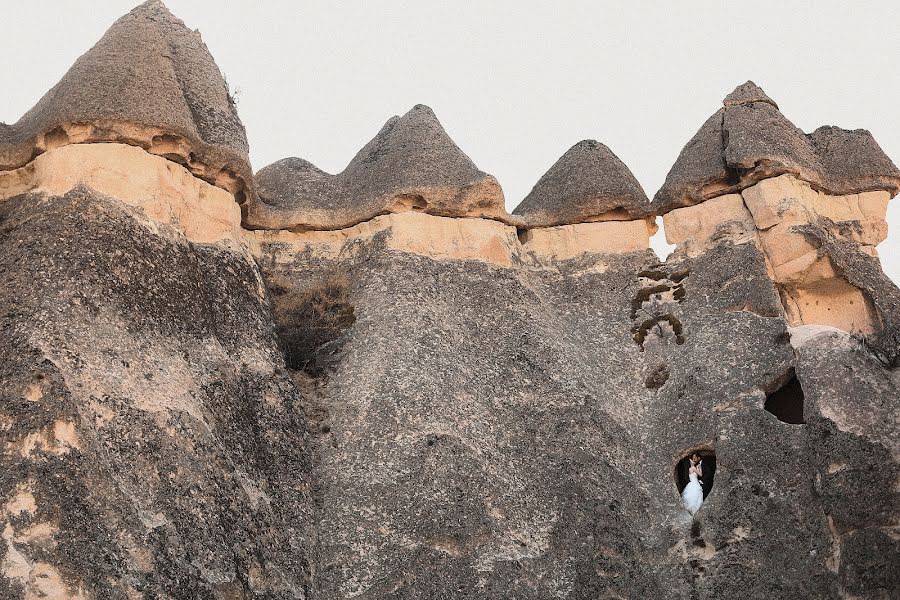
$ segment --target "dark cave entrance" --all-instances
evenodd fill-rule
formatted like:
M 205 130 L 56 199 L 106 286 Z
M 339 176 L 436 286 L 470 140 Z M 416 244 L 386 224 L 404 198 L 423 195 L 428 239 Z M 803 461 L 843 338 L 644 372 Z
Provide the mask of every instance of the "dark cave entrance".
M 716 459 L 715 452 L 709 448 L 694 449 L 684 455 L 677 463 L 675 469 L 674 476 L 679 495 L 680 495 L 688 483 L 689 477 L 690 458 L 695 454 L 699 454 L 701 461 L 702 475 L 700 479 L 704 500 L 708 496 L 713 486 L 716 467 Z
M 342 274 L 328 274 L 318 281 L 308 282 L 304 285 L 284 277 L 272 276 L 266 282 L 271 294 L 277 335 L 288 368 L 294 371 L 301 371 L 314 378 L 322 376 L 338 359 L 346 331 L 356 320 L 355 310 L 350 301 L 349 279 Z
M 804 391 L 792 368 L 785 382 L 773 392 L 768 394 L 764 405 L 765 410 L 777 417 L 780 421 L 790 424 L 804 424 Z

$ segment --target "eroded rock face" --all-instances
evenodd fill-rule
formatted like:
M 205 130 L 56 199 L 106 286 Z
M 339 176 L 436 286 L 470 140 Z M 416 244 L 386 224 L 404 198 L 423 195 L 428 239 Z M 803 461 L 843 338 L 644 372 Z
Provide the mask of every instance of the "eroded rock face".
M 627 169 L 600 144 L 577 145 L 541 180 L 519 216 L 505 215 L 498 185 L 458 150 L 424 106 L 390 122 L 341 175 L 331 176 L 296 158 L 262 171 L 262 202 L 250 198 L 242 229 L 239 205 L 249 187 L 225 185 L 197 162 L 198 139 L 233 158 L 235 123 L 220 114 L 222 89 L 199 42 L 157 2 L 148 2 L 124 18 L 39 106 L 77 109 L 81 98 L 101 98 L 122 120 L 61 121 L 61 130 L 36 133 L 38 153 L 0 167 L 0 547 L 0 598 L 403 599 L 762 598 L 888 598 L 897 588 L 898 448 L 900 291 L 881 271 L 874 247 L 886 236 L 884 217 L 894 178 L 864 136 L 827 128 L 799 138 L 758 86 L 740 85 L 684 151 L 664 198 L 666 234 L 678 250 L 663 263 L 650 250 L 646 201 Z M 713 489 L 694 518 L 685 511 L 678 492 L 678 463 L 694 450 L 716 465 Z M 121 49 L 139 43 L 134 60 L 159 82 L 132 81 Z M 169 116 L 156 113 L 172 78 L 187 86 Z M 188 72 L 147 59 L 160 51 L 199 59 Z M 196 137 L 176 129 L 181 102 L 195 109 Z M 28 127 L 0 125 L 3 144 Z M 123 85 L 124 108 L 110 100 L 113 86 Z M 825 182 L 846 181 L 850 191 L 827 188 Z M 99 89 L 74 90 L 84 80 Z
M 231 194 L 194 176 L 183 166 L 161 157 L 150 154 L 139 148 L 122 144 L 107 143 L 70 145 L 43 153 L 25 167 L 12 171 L 0 172 L 0 201 L 27 192 L 58 196 L 82 186 L 104 195 L 111 196 L 128 205 L 140 209 L 154 227 L 161 225 L 174 227 L 189 240 L 202 243 L 213 243 L 227 240 L 232 248 L 242 244 L 240 208 Z
M 350 227 L 383 214 L 412 211 L 451 217 L 483 217 L 504 219 L 506 215 L 502 190 L 495 179 L 479 170 L 448 136 L 429 107 L 418 105 L 401 117 L 392 117 L 339 175 L 329 175 L 299 157 L 284 159 L 261 170 L 257 175 L 261 192 L 260 200 L 247 206 L 247 226 L 255 229 L 328 230 Z
M 737 243 L 754 243 L 764 252 L 771 278 L 778 286 L 784 306 L 786 319 L 790 325 L 828 325 L 850 332 L 870 334 L 881 328 L 881 313 L 873 304 L 870 294 L 853 282 L 805 228 L 810 225 L 822 227 L 852 246 L 854 252 L 877 257 L 875 247 L 887 236 L 886 209 L 890 196 L 885 190 L 844 196 L 832 196 L 813 190 L 808 184 L 788 174 L 763 181 L 736 194 L 720 196 L 697 206 L 674 210 L 664 217 L 667 239 L 688 255 L 697 256 L 724 239 Z
M 263 285 L 250 255 L 232 236 L 239 217 L 233 196 L 225 214 L 233 227 L 223 228 L 207 212 L 224 192 L 192 177 L 181 167 L 136 148 L 105 145 L 61 148 L 41 155 L 33 166 L 33 189 L 0 200 L 0 267 L 5 283 L 0 290 L 0 449 L 0 532 L 0 598 L 190 597 L 194 598 L 269 597 L 299 598 L 306 594 L 314 536 L 309 536 L 308 466 L 300 395 L 285 371 Z
M 845 195 L 869 191 L 884 190 L 895 196 L 900 190 L 900 171 L 884 153 L 868 131 L 823 127 L 810 134 L 805 134 L 783 116 L 774 102 L 755 84 L 747 82 L 731 93 L 723 102 L 724 106 L 707 121 L 683 149 L 653 201 L 655 212 L 661 214 L 731 192 L 737 192 L 764 179 L 790 173 L 829 195 Z

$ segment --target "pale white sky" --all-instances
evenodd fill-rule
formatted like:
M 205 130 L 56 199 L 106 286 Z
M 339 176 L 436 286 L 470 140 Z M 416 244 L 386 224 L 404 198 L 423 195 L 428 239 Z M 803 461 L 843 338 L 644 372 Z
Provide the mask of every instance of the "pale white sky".
M 754 0 L 749 2 L 452 1 L 166 0 L 171 11 L 199 30 L 232 87 L 239 89 L 239 111 L 248 133 L 255 170 L 286 156 L 302 156 L 328 172 L 338 172 L 387 119 L 421 102 L 432 107 L 451 136 L 479 167 L 500 179 L 511 210 L 564 151 L 580 139 L 593 138 L 605 143 L 631 168 L 651 198 L 683 146 L 735 85 L 751 79 L 764 88 L 794 123 L 808 132 L 823 124 L 869 129 L 892 160 L 900 161 L 900 36 L 895 32 L 900 13 L 899 2 L 799 2 Z M 4 53 L 0 121 L 15 122 L 117 18 L 137 4 L 137 0 L 0 0 L 4 21 L 0 41 Z M 885 271 L 900 282 L 900 200 L 888 211 L 892 237 L 879 247 Z

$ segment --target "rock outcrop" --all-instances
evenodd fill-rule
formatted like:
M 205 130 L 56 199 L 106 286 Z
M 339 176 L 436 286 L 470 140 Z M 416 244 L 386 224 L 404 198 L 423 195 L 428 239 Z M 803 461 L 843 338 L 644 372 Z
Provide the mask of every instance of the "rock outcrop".
M 502 191 L 495 178 L 480 171 L 449 137 L 429 107 L 418 105 L 401 117 L 392 117 L 375 137 L 360 151 L 339 175 L 329 175 L 301 158 L 286 158 L 258 172 L 260 199 L 248 206 L 246 223 L 251 228 L 296 230 L 325 230 L 346 228 L 385 214 L 408 211 L 416 211 L 440 216 L 501 218 L 506 215 Z
M 875 247 L 886 236 L 885 209 L 897 186 L 896 170 L 868 136 L 828 129 L 794 135 L 772 100 L 751 83 L 738 88 L 686 148 L 652 206 L 629 171 L 604 145 L 583 141 L 559 160 L 512 216 L 505 213 L 498 183 L 461 154 L 426 107 L 392 120 L 340 175 L 327 175 L 301 159 L 282 160 L 258 173 L 260 196 L 248 172 L 243 131 L 206 49 L 157 2 L 146 3 L 115 24 L 97 48 L 134 48 L 134 55 L 90 51 L 46 99 L 18 124 L 0 129 L 0 268 L 0 568 L 1 598 L 406 599 L 761 598 L 890 598 L 897 588 L 900 454 L 900 291 L 881 271 Z M 693 518 L 680 503 L 681 459 L 701 452 L 712 490 Z M 655 210 L 677 250 L 663 262 L 648 247 Z M 173 62 L 149 60 L 163 47 L 163 57 L 192 56 L 200 61 L 185 76 Z M 190 83 L 179 97 L 169 84 L 196 78 L 213 84 Z M 184 104 L 199 112 L 177 125 Z M 146 63 L 151 80 L 130 77 Z M 207 176 L 219 166 L 235 179 Z
M 654 197 L 654 209 L 660 214 L 729 193 L 738 192 L 764 179 L 784 174 L 791 174 L 808 183 L 815 189 L 833 195 L 844 195 L 877 190 L 887 191 L 893 196 L 900 192 L 900 171 L 883 152 L 868 131 L 823 127 L 806 135 L 783 116 L 774 102 L 754 83 L 749 81 L 737 88 L 725 98 L 723 107 L 710 118 L 684 148 L 669 173 L 663 186 Z
M 607 146 L 593 140 L 583 140 L 568 150 L 539 181 L 512 213 L 524 219 L 527 225 L 533 227 L 544 227 L 605 220 L 631 220 L 648 215 L 649 201 L 642 188 L 631 172 Z
M 184 165 L 196 176 L 230 192 L 241 202 L 253 196 L 253 181 L 245 132 L 224 79 L 198 33 L 190 30 L 169 12 L 160 0 L 148 0 L 117 21 L 96 45 L 79 58 L 59 82 L 14 125 L 0 125 L 0 169 L 8 170 L 24 166 L 41 153 L 69 144 L 111 142 L 134 145 Z

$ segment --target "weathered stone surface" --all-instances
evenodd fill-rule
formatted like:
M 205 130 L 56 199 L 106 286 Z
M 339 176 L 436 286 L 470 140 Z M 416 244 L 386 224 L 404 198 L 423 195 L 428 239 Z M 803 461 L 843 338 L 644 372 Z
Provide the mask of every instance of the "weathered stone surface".
M 804 134 L 780 113 L 776 104 L 755 84 L 747 82 L 734 90 L 723 102 L 724 106 L 707 121 L 682 151 L 669 173 L 664 184 L 654 197 L 653 208 L 657 214 L 664 214 L 674 209 L 699 203 L 716 196 L 740 191 L 764 179 L 784 174 L 792 174 L 820 191 L 834 195 L 843 195 L 883 189 L 893 196 L 900 192 L 900 171 L 884 153 L 868 131 L 821 127 L 811 134 Z
M 778 109 L 778 105 L 758 86 L 753 81 L 748 81 L 735 88 L 731 93 L 727 95 L 723 101 L 723 105 L 726 107 L 738 106 L 746 104 L 761 103 L 767 103 Z
M 542 227 L 564 225 L 602 220 L 627 220 L 647 216 L 649 201 L 641 186 L 624 163 L 605 145 L 593 140 L 585 140 L 571 147 L 541 178 L 528 195 L 514 210 L 512 214 L 522 217 L 529 227 Z
M 160 0 L 148 0 L 117 21 L 96 45 L 78 59 L 62 79 L 29 111 L 15 124 L 0 126 L 0 170 L 16 169 L 30 162 L 36 154 L 69 144 L 91 142 L 117 142 L 135 145 L 183 164 L 199 177 L 231 192 L 242 202 L 252 194 L 252 171 L 249 165 L 246 135 L 223 77 L 198 33 L 189 29 L 169 12 Z
M 678 245 L 678 252 L 695 257 L 725 240 L 735 243 L 753 243 L 763 251 L 771 278 L 781 293 L 787 320 L 791 325 L 829 325 L 845 331 L 870 334 L 880 329 L 883 321 L 873 304 L 871 291 L 866 289 L 869 280 L 876 281 L 884 277 L 876 260 L 875 267 L 866 269 L 868 276 L 851 281 L 842 268 L 836 267 L 829 253 L 821 250 L 821 242 L 811 237 L 811 231 L 823 231 L 846 242 L 840 255 L 847 256 L 863 255 L 866 259 L 877 256 L 876 246 L 887 237 L 886 210 L 890 196 L 885 190 L 842 196 L 831 196 L 812 189 L 809 184 L 789 174 L 761 181 L 737 194 L 718 196 L 699 205 L 673 210 L 664 216 L 667 240 Z
M 854 585 L 854 566 L 833 569 L 830 524 L 812 484 L 848 447 L 839 443 L 821 455 L 818 428 L 781 423 L 762 408 L 766 397 L 796 365 L 776 286 L 770 281 L 765 256 L 755 245 L 722 238 L 694 257 L 679 255 L 661 266 L 649 253 L 581 253 L 570 261 L 544 255 L 543 266 L 534 253 L 512 254 L 510 265 L 433 256 L 392 246 L 390 231 L 384 230 L 331 251 L 318 252 L 313 241 L 301 247 L 266 233 L 254 249 L 276 303 L 333 284 L 337 273 L 346 286 L 340 302 L 352 305 L 357 318 L 303 364 L 329 364 L 324 373 L 296 375 L 311 389 L 321 423 L 314 437 L 315 463 L 329 482 L 319 502 L 322 560 L 337 565 L 319 580 L 318 597 L 425 597 L 461 593 L 473 598 L 571 598 L 604 593 L 664 598 L 773 597 L 837 598 L 841 588 Z M 715 488 L 693 524 L 682 508 L 671 476 L 676 463 L 690 448 L 714 448 L 719 462 Z M 856 455 L 857 468 L 870 468 L 885 456 L 871 451 Z M 878 487 L 878 506 L 890 506 L 892 491 Z M 852 492 L 864 493 L 861 479 Z M 872 443 L 883 449 L 884 435 Z
M 191 241 L 205 243 L 229 240 L 231 248 L 242 244 L 240 209 L 232 195 L 191 175 L 183 166 L 133 146 L 111 143 L 69 145 L 40 154 L 32 163 L 14 171 L 0 172 L 0 201 L 27 192 L 61 196 L 79 186 L 86 186 L 99 193 L 113 197 L 126 204 L 140 209 L 148 221 L 157 225 L 170 226 Z
M 799 165 L 776 105 L 754 85 L 739 87 L 691 143 L 679 163 L 710 198 L 666 213 L 667 237 L 679 247 L 662 263 L 648 248 L 651 220 L 609 220 L 621 207 L 597 214 L 590 177 L 547 183 L 546 207 L 568 195 L 589 222 L 540 227 L 498 211 L 499 191 L 450 141 L 423 107 L 389 124 L 341 175 L 331 176 L 298 159 L 272 166 L 265 178 L 278 200 L 246 207 L 294 230 L 242 230 L 235 195 L 199 179 L 193 166 L 148 145 L 63 140 L 0 175 L 0 514 L 0 598 L 115 599 L 519 599 L 650 598 L 663 600 L 890 598 L 897 588 L 900 377 L 900 291 L 881 271 L 875 247 L 886 235 L 887 187 L 833 195 L 794 171 L 780 175 L 771 165 Z M 863 183 L 883 167 L 865 139 L 823 129 L 805 138 L 831 174 Z M 702 453 L 714 486 L 694 517 L 682 507 L 679 463 L 694 450 Z M 747 179 L 735 180 L 726 145 L 737 162 L 764 147 L 770 155 Z M 766 126 L 755 138 L 722 145 L 731 121 Z M 131 15 L 171 23 L 154 2 Z M 868 164 L 841 165 L 842 156 Z
M 155 223 L 138 208 L 80 185 L 60 196 L 34 190 L 0 202 L 0 388 L 0 598 L 159 598 L 305 597 L 314 542 L 309 534 L 309 467 L 300 394 L 287 375 L 273 336 L 272 317 L 252 258 L 227 240 L 214 244 L 193 244 L 174 223 Z
M 524 232 L 520 237 L 526 250 L 536 254 L 543 262 L 549 262 L 574 258 L 582 254 L 615 254 L 644 251 L 649 249 L 649 238 L 657 231 L 654 223 L 642 220 L 609 221 L 530 229 Z
M 674 244 L 683 252 L 689 256 L 698 256 L 726 238 L 737 244 L 753 240 L 757 235 L 756 225 L 740 194 L 728 194 L 711 199 L 699 206 L 692 206 L 674 210 L 664 215 L 663 219 L 666 238 L 669 244 Z
M 401 117 L 392 117 L 380 131 L 354 158 L 339 175 L 329 175 L 299 157 L 283 159 L 261 170 L 257 175 L 261 197 L 247 207 L 246 225 L 255 229 L 324 230 L 347 228 L 382 214 L 411 211 L 449 217 L 481 217 L 507 219 L 502 191 L 495 179 L 479 170 L 448 136 L 429 107 L 418 105 Z

